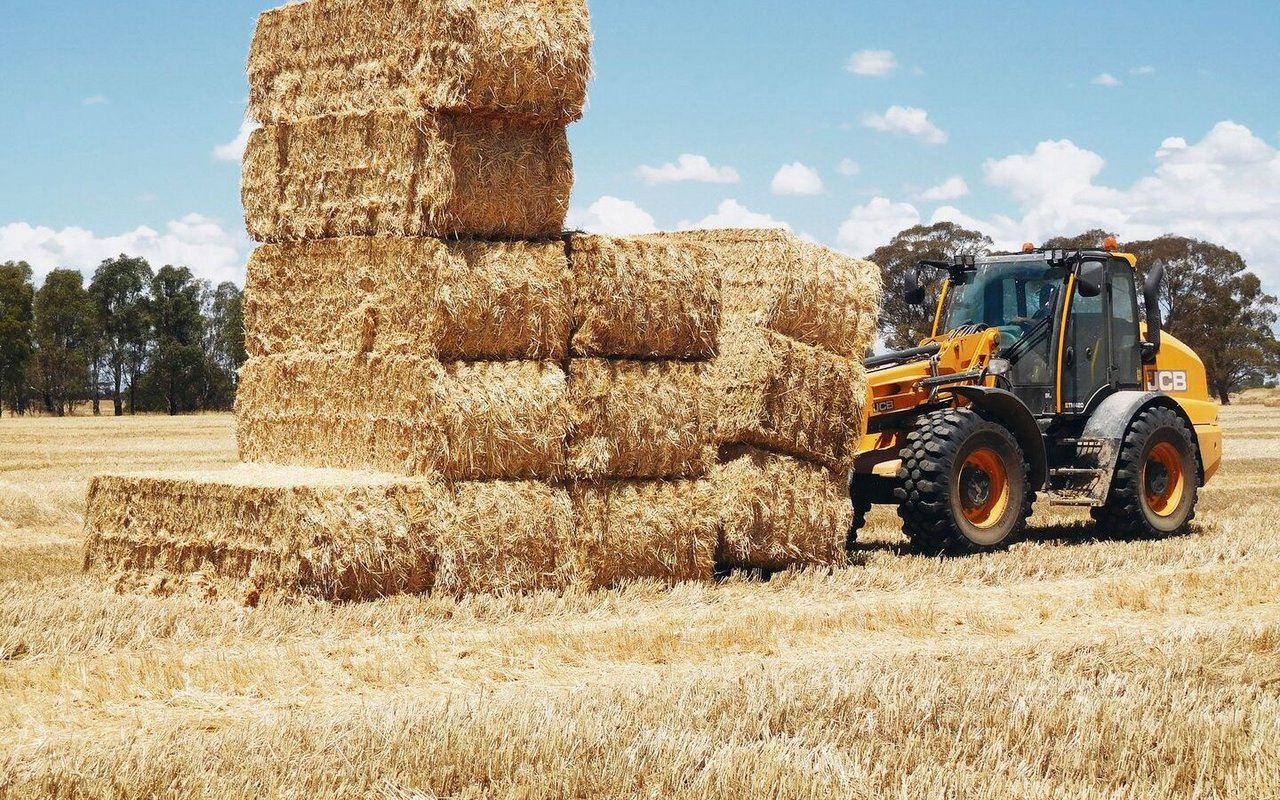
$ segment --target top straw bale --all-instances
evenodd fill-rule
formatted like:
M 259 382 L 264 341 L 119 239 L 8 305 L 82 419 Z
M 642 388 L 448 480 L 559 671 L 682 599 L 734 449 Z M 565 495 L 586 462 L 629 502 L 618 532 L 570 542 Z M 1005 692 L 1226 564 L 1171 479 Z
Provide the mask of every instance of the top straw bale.
M 701 245 L 710 249 L 719 260 L 723 290 L 723 318 L 728 326 L 758 325 L 841 356 L 861 359 L 874 343 L 882 289 L 878 266 L 804 240 L 784 230 L 748 230 L 728 229 L 656 234 L 657 238 Z
M 441 110 L 507 114 L 568 123 L 581 117 L 590 70 L 591 34 L 586 0 L 311 0 L 270 10 L 261 15 L 251 48 L 249 67 L 251 116 L 263 123 L 290 122 L 321 115 L 397 110 Z

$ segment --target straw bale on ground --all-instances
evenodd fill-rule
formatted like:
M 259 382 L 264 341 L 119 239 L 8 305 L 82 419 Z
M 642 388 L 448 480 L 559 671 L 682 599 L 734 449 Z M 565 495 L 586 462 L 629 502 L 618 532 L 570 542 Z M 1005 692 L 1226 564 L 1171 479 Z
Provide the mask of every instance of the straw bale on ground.
M 723 283 L 725 322 L 760 325 L 795 339 L 852 358 L 862 359 L 874 343 L 882 289 L 879 268 L 870 262 L 855 259 L 801 239 L 783 230 L 715 230 L 657 234 L 655 238 L 702 245 L 713 251 L 720 264 Z
M 714 571 L 717 541 L 715 515 L 708 505 L 709 485 L 703 480 L 677 481 L 609 481 L 576 483 L 570 488 L 577 525 L 569 570 L 576 584 L 592 588 L 603 588 L 634 580 L 659 580 L 669 582 L 712 579 Z
M 649 478 L 688 477 L 702 474 L 715 458 L 715 406 L 705 387 L 706 363 L 671 361 L 654 362 L 577 359 L 571 362 L 568 375 L 568 396 L 572 419 L 569 441 L 569 473 L 575 478 Z
M 721 443 L 744 443 L 806 459 L 835 470 L 852 467 L 866 395 L 866 372 L 859 361 L 835 355 L 770 330 L 751 326 L 739 328 L 727 327 L 722 334 L 722 354 L 711 363 L 706 382 L 709 392 L 717 406 L 717 437 Z
M 720 268 L 709 249 L 660 240 L 573 235 L 568 239 L 574 285 L 574 331 L 573 346 L 574 355 L 632 358 L 707 358 L 715 354 L 721 314 Z
M 494 117 L 460 116 L 448 114 L 373 113 L 316 118 L 294 123 L 267 126 L 252 133 L 244 158 L 242 196 L 249 233 L 261 241 L 275 242 L 362 235 L 455 236 L 532 239 L 560 236 L 574 176 L 564 126 Z
M 252 359 L 242 369 L 237 405 L 241 457 L 246 461 L 350 469 L 370 469 L 408 475 L 439 475 L 458 480 L 557 478 L 564 474 L 569 417 L 565 374 L 558 364 L 532 361 L 447 363 L 407 356 L 333 356 L 290 354 Z
M 454 359 L 506 359 L 563 360 L 567 355 L 572 313 L 563 242 L 529 243 L 444 242 L 425 238 L 351 237 L 339 239 L 260 246 L 248 264 L 245 306 L 246 346 L 252 357 L 293 351 L 399 354 Z
M 846 561 L 845 540 L 853 515 L 842 478 L 818 466 L 786 456 L 745 447 L 726 453 L 725 462 L 717 466 L 710 475 L 712 505 L 717 511 L 720 536 L 718 562 L 731 567 L 777 569 L 811 565 L 838 565 Z
M 260 16 L 249 59 L 250 112 L 260 122 L 292 121 L 310 116 L 389 109 L 441 109 L 522 115 L 569 122 L 581 116 L 590 70 L 591 35 L 586 0 L 313 0 L 268 11 Z
M 430 590 L 433 580 L 432 547 L 435 528 L 430 524 L 448 504 L 448 494 L 439 484 L 358 473 L 241 466 L 229 472 L 95 478 L 89 490 L 86 521 L 87 539 L 85 569 L 115 579 L 121 587 L 144 586 L 158 592 L 181 592 L 193 588 L 207 594 L 254 601 L 265 594 L 299 594 L 334 600 L 351 600 Z

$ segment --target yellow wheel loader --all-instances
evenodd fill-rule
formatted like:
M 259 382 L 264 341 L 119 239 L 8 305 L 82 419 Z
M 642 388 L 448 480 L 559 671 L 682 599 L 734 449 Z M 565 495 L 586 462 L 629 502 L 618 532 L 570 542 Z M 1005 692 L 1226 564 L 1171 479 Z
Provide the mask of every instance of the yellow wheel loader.
M 1215 474 L 1221 459 L 1221 433 L 1202 362 L 1187 346 L 1161 330 L 1158 296 L 1164 267 L 1153 265 L 1141 289 L 1147 322 L 1140 322 L 1136 257 L 1120 253 L 1110 239 L 1103 250 L 1068 251 L 1027 248 L 1019 254 L 922 262 L 908 278 L 908 303 L 923 304 L 927 282 L 940 272 L 943 282 L 931 336 L 917 348 L 870 358 L 867 406 L 857 458 L 848 483 L 856 517 L 849 535 L 851 547 L 872 504 L 896 504 L 905 534 L 917 549 L 931 554 L 977 552 L 1003 548 L 1021 537 L 1038 493 L 1054 504 L 1089 507 L 1103 536 L 1158 537 L 1184 533 L 1194 515 L 1198 489 Z

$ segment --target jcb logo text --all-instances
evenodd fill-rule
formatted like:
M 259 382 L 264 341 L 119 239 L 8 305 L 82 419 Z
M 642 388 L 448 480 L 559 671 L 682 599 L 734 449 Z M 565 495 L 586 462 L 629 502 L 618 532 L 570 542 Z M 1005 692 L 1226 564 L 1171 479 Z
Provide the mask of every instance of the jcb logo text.
M 1174 371 L 1161 370 L 1157 371 L 1147 371 L 1146 376 L 1147 390 L 1171 393 L 1186 392 L 1188 388 L 1188 374 L 1184 371 Z

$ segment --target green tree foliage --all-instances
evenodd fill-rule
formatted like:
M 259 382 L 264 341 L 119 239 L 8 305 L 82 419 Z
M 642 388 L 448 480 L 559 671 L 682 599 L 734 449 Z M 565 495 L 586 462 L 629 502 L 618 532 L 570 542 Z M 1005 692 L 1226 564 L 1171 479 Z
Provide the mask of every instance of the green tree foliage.
M 34 296 L 34 336 L 37 348 L 35 362 L 35 377 L 46 411 L 62 416 L 70 413 L 76 402 L 85 398 L 88 393 L 89 364 L 96 317 L 91 299 L 85 288 L 82 274 L 77 270 L 57 269 L 48 274 L 42 287 Z
M 1093 229 L 1076 236 L 1052 238 L 1045 243 L 1044 247 L 1050 249 L 1077 250 L 1088 249 L 1093 250 L 1102 249 L 1107 238 L 1117 235 L 1102 229 Z
M 929 282 L 925 304 L 918 306 L 909 305 L 904 299 L 908 275 L 922 259 L 949 261 L 957 255 L 982 255 L 989 252 L 994 244 L 989 237 L 977 231 L 968 230 L 948 221 L 929 225 L 919 225 L 900 232 L 890 243 L 878 249 L 867 258 L 880 266 L 885 289 L 879 327 L 888 347 L 895 350 L 913 347 L 930 335 L 942 283 L 939 273 L 929 269 L 922 274 Z
M 122 256 L 103 262 L 96 270 L 88 290 L 93 299 L 102 343 L 104 371 L 110 384 L 114 415 L 121 416 L 124 412 L 124 388 L 136 382 L 146 355 L 150 334 L 146 303 L 154 273 L 145 259 Z
M 34 296 L 33 271 L 26 262 L 8 262 L 0 265 L 0 413 L 6 403 L 16 414 L 25 411 L 26 394 L 23 388 L 24 378 L 33 354 Z
M 150 322 L 154 341 L 147 378 L 152 389 L 163 396 L 167 412 L 171 415 L 196 409 L 200 397 L 204 374 L 204 355 L 202 344 L 205 331 L 205 320 L 201 313 L 201 285 L 186 267 L 165 266 L 158 271 L 150 282 L 150 295 L 146 303 L 147 315 Z
M 1128 244 L 1121 248 L 1137 256 L 1141 272 L 1160 260 L 1166 265 L 1160 297 L 1164 328 L 1193 349 L 1204 362 L 1210 386 L 1224 404 L 1230 403 L 1230 395 L 1248 384 L 1259 383 L 1280 371 L 1280 346 L 1274 331 L 1278 317 L 1277 299 L 1263 291 L 1260 279 L 1247 269 L 1246 262 L 1238 253 L 1218 245 L 1186 237 L 1167 235 L 1156 239 Z
M 204 342 L 206 386 L 202 405 L 207 408 L 229 407 L 233 404 L 238 381 L 237 372 L 247 359 L 244 332 L 243 293 L 234 283 L 224 282 L 214 289 L 205 291 L 202 298 L 203 311 L 206 322 Z

